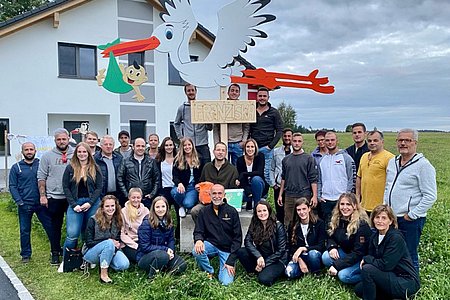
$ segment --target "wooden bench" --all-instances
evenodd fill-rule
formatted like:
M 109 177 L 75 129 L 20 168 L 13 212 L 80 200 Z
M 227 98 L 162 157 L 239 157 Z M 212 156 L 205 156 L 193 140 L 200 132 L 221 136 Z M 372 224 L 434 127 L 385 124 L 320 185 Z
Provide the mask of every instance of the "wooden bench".
M 190 253 L 192 251 L 194 243 L 193 240 L 194 222 L 190 214 L 185 217 L 180 219 L 180 252 L 186 252 Z M 246 234 L 252 217 L 252 212 L 248 212 L 244 210 L 239 213 L 242 231 L 242 239 L 244 240 Z

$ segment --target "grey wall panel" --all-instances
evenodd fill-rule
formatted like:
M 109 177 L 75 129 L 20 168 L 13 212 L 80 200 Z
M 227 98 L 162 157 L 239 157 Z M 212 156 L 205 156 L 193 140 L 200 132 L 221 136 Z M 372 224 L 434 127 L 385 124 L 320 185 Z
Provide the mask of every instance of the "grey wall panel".
M 140 89 L 145 98 L 144 103 L 155 103 L 155 87 L 153 86 L 141 86 Z M 120 97 L 120 102 L 137 102 L 137 100 L 132 98 L 135 94 L 135 93 L 136 92 L 132 91 L 130 92 L 125 94 L 121 94 Z
M 124 0 L 118 0 L 118 16 L 121 17 L 132 18 L 144 20 L 149 21 L 153 21 L 153 7 L 148 3 Z
M 136 106 L 122 105 L 120 108 L 120 122 L 123 123 L 128 123 L 130 119 L 131 120 L 147 120 L 148 123 L 155 123 L 156 118 L 155 117 L 155 107 L 151 106 L 142 106 L 138 104 L 134 105 Z
M 118 27 L 119 37 L 124 39 L 128 39 L 135 40 L 142 39 L 150 37 L 153 31 L 153 25 L 151 24 L 147 24 L 127 21 L 119 20 L 118 23 Z

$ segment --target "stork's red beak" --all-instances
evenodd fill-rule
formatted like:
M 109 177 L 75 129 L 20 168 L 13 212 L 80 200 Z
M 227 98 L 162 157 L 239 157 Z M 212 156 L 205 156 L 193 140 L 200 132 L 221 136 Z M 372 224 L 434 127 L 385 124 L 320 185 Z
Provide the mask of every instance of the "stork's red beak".
M 112 51 L 115 57 L 127 54 L 132 53 L 140 52 L 148 50 L 154 50 L 160 45 L 160 41 L 155 36 L 149 37 L 151 38 L 122 43 L 112 46 L 102 51 L 103 57 L 109 57 L 109 55 Z

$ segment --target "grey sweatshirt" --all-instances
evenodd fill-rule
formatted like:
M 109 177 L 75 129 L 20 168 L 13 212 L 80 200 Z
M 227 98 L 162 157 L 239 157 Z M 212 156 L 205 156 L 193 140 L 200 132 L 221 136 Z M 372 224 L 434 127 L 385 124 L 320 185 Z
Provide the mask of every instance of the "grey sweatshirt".
M 38 181 L 42 180 L 46 181 L 46 193 L 47 198 L 62 199 L 66 198 L 65 194 L 63 190 L 62 182 L 63 174 L 73 155 L 74 149 L 69 146 L 67 152 L 67 161 L 64 163 L 62 160 L 62 152 L 56 147 L 51 150 L 44 153 L 41 158 L 39 167 L 37 175 Z
M 407 213 L 412 220 L 426 216 L 428 210 L 430 209 L 437 198 L 437 193 L 436 174 L 435 169 L 428 160 L 424 157 L 422 153 L 418 153 L 407 163 L 400 168 L 400 156 L 395 157 L 390 160 L 387 168 L 386 183 L 384 197 L 384 203 L 391 206 L 396 216 L 400 217 Z
M 178 107 L 176 118 L 175 117 L 174 126 L 177 137 L 180 139 L 184 137 L 188 137 L 192 139 L 195 146 L 208 145 L 208 130 L 212 130 L 212 124 L 192 124 L 191 117 L 191 107 L 190 103 L 185 103 Z

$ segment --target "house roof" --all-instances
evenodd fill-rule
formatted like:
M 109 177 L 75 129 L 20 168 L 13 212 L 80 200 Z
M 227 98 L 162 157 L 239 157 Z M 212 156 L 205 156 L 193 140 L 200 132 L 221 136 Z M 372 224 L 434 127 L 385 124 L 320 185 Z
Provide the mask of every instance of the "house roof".
M 37 22 L 47 18 L 53 18 L 54 23 L 54 27 L 58 27 L 59 23 L 59 13 L 60 13 L 91 1 L 92 0 L 55 0 L 55 1 L 47 3 L 41 6 L 31 10 L 0 23 L 0 38 L 13 33 L 29 26 L 31 26 Z M 211 49 L 215 39 L 215 35 L 212 33 L 202 25 L 199 23 L 195 33 L 195 38 L 197 39 Z M 235 59 L 248 69 L 256 69 L 253 65 L 241 56 L 239 54 Z M 165 10 L 158 0 L 147 0 L 151 5 L 160 11 Z

